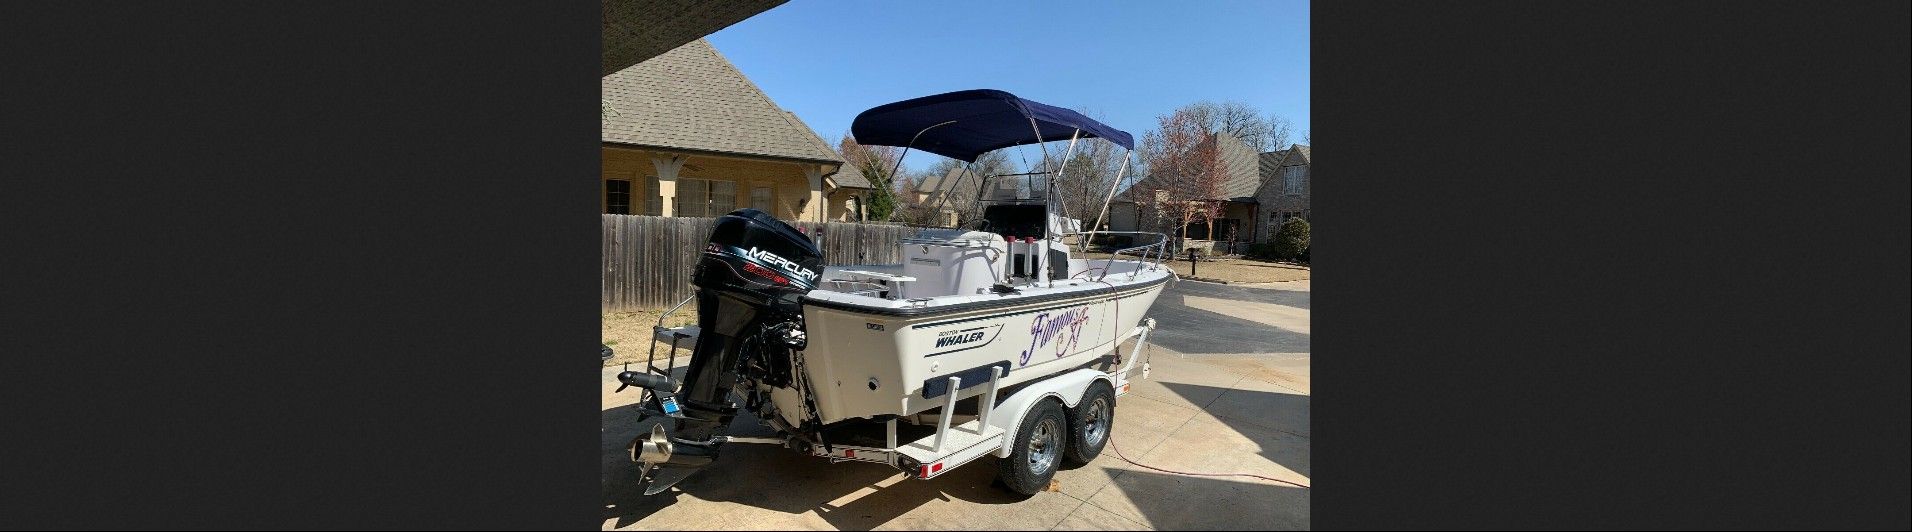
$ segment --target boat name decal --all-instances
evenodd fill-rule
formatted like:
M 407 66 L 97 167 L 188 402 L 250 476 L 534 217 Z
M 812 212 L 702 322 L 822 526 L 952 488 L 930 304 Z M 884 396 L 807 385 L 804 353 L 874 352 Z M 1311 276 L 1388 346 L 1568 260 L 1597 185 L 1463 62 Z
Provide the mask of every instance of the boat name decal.
M 1053 342 L 1055 346 L 1055 357 L 1060 358 L 1070 352 L 1077 342 L 1081 328 L 1088 318 L 1088 308 L 1083 306 L 1056 313 L 1044 312 L 1036 315 L 1031 324 L 1032 341 L 1029 348 L 1021 353 L 1019 366 L 1026 366 L 1038 349 L 1046 346 Z M 1066 339 L 1060 339 L 1065 332 L 1069 333 Z

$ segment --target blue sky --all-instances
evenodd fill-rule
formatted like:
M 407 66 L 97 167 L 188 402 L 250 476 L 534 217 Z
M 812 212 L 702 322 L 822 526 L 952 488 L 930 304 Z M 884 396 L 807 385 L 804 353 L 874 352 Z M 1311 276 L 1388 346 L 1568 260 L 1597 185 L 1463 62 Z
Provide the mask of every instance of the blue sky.
M 834 145 L 858 112 L 884 103 L 950 91 L 980 88 L 1002 89 L 1041 102 L 1099 113 L 1107 123 L 1138 136 L 1155 124 L 1154 117 L 1196 100 L 1239 100 L 1292 121 L 1296 143 L 1309 128 L 1309 3 L 1291 0 L 1164 2 L 1125 0 L 1094 2 L 1071 0 L 950 2 L 845 0 L 793 0 L 708 36 L 710 42 L 782 107 L 793 112 Z M 905 163 L 912 169 L 926 168 L 940 157 L 913 151 Z

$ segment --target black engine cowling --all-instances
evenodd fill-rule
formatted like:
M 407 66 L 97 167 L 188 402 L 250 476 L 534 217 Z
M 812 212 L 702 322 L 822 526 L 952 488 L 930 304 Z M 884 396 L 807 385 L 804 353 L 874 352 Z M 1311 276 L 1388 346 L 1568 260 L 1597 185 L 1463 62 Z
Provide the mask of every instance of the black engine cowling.
M 691 280 L 697 288 L 699 334 L 679 396 L 684 400 L 684 412 L 672 437 L 683 442 L 709 441 L 726 427 L 737 412 L 728 395 L 741 373 L 747 369 L 770 376 L 772 385 L 786 384 L 789 377 L 788 345 L 777 344 L 801 337 L 801 296 L 819 283 L 823 267 L 823 255 L 807 236 L 780 220 L 755 209 L 740 209 L 718 219 Z

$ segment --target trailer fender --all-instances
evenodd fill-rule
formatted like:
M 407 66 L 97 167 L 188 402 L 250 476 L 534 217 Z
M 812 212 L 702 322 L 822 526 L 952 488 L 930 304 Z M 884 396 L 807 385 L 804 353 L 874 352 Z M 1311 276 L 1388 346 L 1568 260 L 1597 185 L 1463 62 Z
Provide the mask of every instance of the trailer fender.
M 1002 401 L 989 420 L 991 425 L 1004 429 L 1005 435 L 1004 444 L 992 454 L 1005 459 L 1013 451 L 1015 435 L 1024 417 L 1039 401 L 1052 397 L 1056 398 L 1067 408 L 1073 408 L 1082 398 L 1089 386 L 1098 380 L 1114 384 L 1109 374 L 1092 369 L 1084 368 L 1059 375 L 1028 385 Z

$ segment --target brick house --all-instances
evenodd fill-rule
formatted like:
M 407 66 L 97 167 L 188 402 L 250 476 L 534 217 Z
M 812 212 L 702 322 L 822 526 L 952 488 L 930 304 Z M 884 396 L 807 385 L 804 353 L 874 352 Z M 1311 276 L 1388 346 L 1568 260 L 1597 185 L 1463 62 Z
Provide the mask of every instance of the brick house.
M 1261 186 L 1255 193 L 1255 199 L 1262 208 L 1266 223 L 1261 224 L 1262 229 L 1257 235 L 1256 242 L 1268 242 L 1277 228 L 1288 219 L 1297 217 L 1312 221 L 1311 198 L 1311 178 L 1310 171 L 1311 151 L 1309 146 L 1293 145 L 1290 149 L 1259 154 Z
M 705 40 L 698 39 L 602 78 L 601 85 L 604 112 L 601 124 L 601 213 L 716 217 L 737 208 L 754 207 L 786 220 L 845 221 L 858 220 L 871 185 L 795 115 L 780 108 Z

